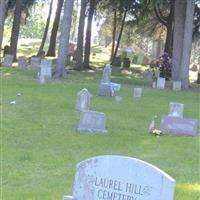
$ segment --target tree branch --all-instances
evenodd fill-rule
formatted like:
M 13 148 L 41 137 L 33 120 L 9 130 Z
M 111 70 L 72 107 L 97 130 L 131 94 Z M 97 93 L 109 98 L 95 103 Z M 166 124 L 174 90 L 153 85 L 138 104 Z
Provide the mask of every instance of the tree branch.
M 155 14 L 159 21 L 161 23 L 166 26 L 167 26 L 167 21 L 166 21 L 164 16 L 162 14 L 159 8 L 160 7 L 155 5 L 157 4 L 154 4 L 153 6 Z

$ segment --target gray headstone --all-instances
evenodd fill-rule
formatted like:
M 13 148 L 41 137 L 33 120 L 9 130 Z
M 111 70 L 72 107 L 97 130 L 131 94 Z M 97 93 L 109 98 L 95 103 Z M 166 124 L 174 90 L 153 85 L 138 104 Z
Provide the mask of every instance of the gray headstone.
M 120 91 L 121 85 L 121 84 L 110 82 L 111 87 L 113 91 Z
M 39 82 L 42 84 L 46 83 L 45 76 L 40 74 L 39 75 Z
M 40 57 L 32 57 L 31 60 L 31 67 L 34 68 L 39 68 L 40 67 L 41 59 Z
M 134 97 L 141 97 L 142 93 L 142 88 L 134 88 Z
M 157 88 L 160 89 L 164 89 L 165 87 L 165 78 L 163 78 L 159 77 L 157 80 Z
M 184 105 L 185 104 L 174 102 L 170 102 L 169 107 L 169 112 L 168 116 L 179 117 L 183 117 Z
M 40 72 L 41 76 L 44 76 L 46 78 L 51 78 L 52 76 L 52 60 L 42 59 L 41 62 L 40 66 L 41 70 L 40 68 L 41 71 Z
M 153 79 L 153 73 L 150 71 L 145 71 L 143 74 L 144 79 L 150 81 L 154 80 Z
M 120 103 L 122 101 L 122 97 L 120 96 L 115 96 L 115 101 L 116 103 Z
M 105 83 L 101 83 L 99 87 L 98 95 L 101 96 L 112 96 L 112 89 L 110 84 Z
M 21 68 L 27 68 L 28 64 L 27 58 L 23 56 L 21 57 L 19 57 L 18 60 L 18 67 Z
M 84 88 L 85 89 L 83 89 L 79 92 L 78 92 L 76 100 L 76 110 L 80 112 L 90 110 L 90 106 L 91 96 L 92 96 L 88 91 L 88 90 Z
M 12 55 L 6 54 L 4 58 L 3 66 L 8 67 L 12 67 L 13 59 L 14 61 L 14 56 Z
M 82 113 L 81 111 L 80 121 L 79 125 L 77 129 L 78 131 L 83 132 L 89 132 L 101 134 L 107 133 L 107 130 L 105 128 L 106 118 L 105 114 L 101 112 L 89 111 L 83 111 Z
M 173 200 L 174 194 L 175 184 L 175 180 L 163 171 L 156 167 L 144 161 L 134 158 L 119 156 L 110 155 L 106 156 L 100 156 L 91 158 L 81 162 L 77 164 L 74 185 L 73 197 L 66 196 L 66 200 L 72 199 L 83 200 L 140 200 Z
M 112 72 L 111 65 L 110 64 L 106 64 L 105 68 L 103 69 L 103 73 L 101 83 L 110 83 L 110 79 L 111 73 Z
M 176 91 L 180 91 L 181 89 L 181 81 L 173 81 L 173 90 Z
M 169 133 L 182 136 L 196 136 L 197 134 L 197 121 L 196 119 L 192 119 L 176 117 L 168 116 L 164 116 L 163 118 L 162 116 L 160 127 L 161 131 L 165 133 Z

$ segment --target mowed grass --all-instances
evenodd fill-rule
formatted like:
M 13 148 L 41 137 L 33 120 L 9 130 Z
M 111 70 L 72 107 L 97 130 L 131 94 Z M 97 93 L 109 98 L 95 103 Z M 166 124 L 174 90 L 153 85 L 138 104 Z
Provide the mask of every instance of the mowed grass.
M 62 199 L 63 194 L 72 195 L 75 169 L 77 163 L 92 156 L 103 155 L 121 155 L 128 156 L 144 160 L 158 167 L 166 172 L 176 180 L 175 200 L 199 200 L 200 190 L 199 175 L 200 171 L 199 160 L 199 136 L 195 137 L 179 137 L 171 135 L 166 135 L 159 137 L 148 134 L 147 130 L 152 117 L 156 114 L 158 117 L 156 122 L 158 127 L 161 116 L 168 113 L 168 106 L 170 101 L 182 102 L 185 106 L 184 115 L 186 117 L 199 119 L 199 91 L 197 88 L 188 91 L 174 92 L 169 88 L 162 90 L 155 90 L 149 87 L 147 82 L 139 78 L 123 75 L 115 71 L 112 75 L 112 81 L 117 82 L 122 84 L 121 91 L 116 94 L 122 96 L 123 100 L 120 104 L 116 104 L 113 97 L 100 97 L 96 96 L 101 76 L 101 71 L 81 72 L 70 71 L 66 80 L 55 80 L 43 85 L 39 84 L 36 77 L 37 72 L 29 70 L 0 68 L 1 72 L 1 164 L 1 200 L 58 200 Z M 76 93 L 83 88 L 87 88 L 93 95 L 92 100 L 92 110 L 104 112 L 107 117 L 106 127 L 108 131 L 107 135 L 103 136 L 89 133 L 81 134 L 75 131 L 75 127 L 79 124 L 79 114 L 75 110 Z M 133 97 L 133 88 L 139 86 L 143 88 L 143 93 L 142 98 L 137 99 Z M 16 101 L 15 105 L 10 104 L 11 101 Z M 21 92 L 21 96 L 16 95 Z

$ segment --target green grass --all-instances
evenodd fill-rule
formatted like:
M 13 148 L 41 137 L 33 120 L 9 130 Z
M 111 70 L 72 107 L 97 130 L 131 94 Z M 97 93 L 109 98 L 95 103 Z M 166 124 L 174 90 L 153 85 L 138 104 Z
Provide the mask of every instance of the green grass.
M 37 71 L 25 70 L 14 68 L 10 69 L 0 68 L 1 72 L 1 137 L 1 149 L 2 167 L 1 174 L 2 180 L 1 191 L 2 193 L 1 200 L 60 200 L 63 194 L 72 194 L 75 169 L 77 163 L 87 158 L 98 155 L 113 154 L 129 156 L 144 160 L 160 168 L 172 176 L 176 181 L 175 200 L 199 200 L 200 191 L 199 174 L 199 137 L 179 137 L 171 135 L 167 135 L 160 137 L 152 136 L 147 133 L 149 123 L 153 115 L 157 115 L 159 119 L 164 114 L 168 114 L 168 105 L 170 101 L 174 101 L 181 102 L 185 104 L 184 116 L 199 119 L 199 94 L 197 89 L 189 91 L 174 92 L 168 88 L 164 90 L 154 90 L 148 86 L 147 82 L 134 75 L 119 74 L 117 71 L 112 74 L 112 81 L 121 83 L 122 87 L 118 95 L 122 96 L 124 100 L 119 104 L 115 104 L 113 97 L 100 97 L 96 96 L 99 83 L 101 76 L 101 72 L 80 72 L 70 71 L 68 79 L 51 81 L 48 84 L 42 85 L 37 82 L 36 76 Z M 79 119 L 79 114 L 75 110 L 76 93 L 85 86 L 93 95 L 91 106 L 93 110 L 105 112 L 107 119 L 107 125 L 108 133 L 105 137 L 93 134 L 82 134 L 78 133 L 73 129 L 78 125 Z M 139 99 L 133 99 L 133 86 L 142 86 L 143 90 L 143 97 Z M 16 104 L 12 106 L 9 102 L 15 100 Z M 17 96 L 19 92 L 23 95 Z M 159 126 L 159 120 L 156 125 Z

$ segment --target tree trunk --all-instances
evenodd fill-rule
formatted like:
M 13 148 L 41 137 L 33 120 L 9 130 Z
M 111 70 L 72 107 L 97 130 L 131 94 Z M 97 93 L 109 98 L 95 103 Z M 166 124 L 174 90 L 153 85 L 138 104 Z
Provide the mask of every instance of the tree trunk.
M 90 5 L 88 17 L 87 27 L 86 34 L 85 47 L 84 62 L 84 68 L 89 68 L 90 57 L 91 41 L 92 24 L 92 23 L 95 7 L 95 0 L 90 0 Z
M 70 27 L 71 28 L 72 15 L 74 0 L 65 0 L 64 7 L 64 12 L 62 22 L 62 26 L 60 39 L 58 55 L 58 58 L 54 75 L 52 76 L 55 78 L 61 77 L 62 78 L 66 78 L 65 64 L 67 60 L 67 57 L 69 49 Z
M 4 27 L 5 17 L 8 1 L 9 0 L 0 0 L 0 64 L 1 62 L 1 55 L 2 45 L 3 37 Z
M 79 20 L 78 35 L 77 44 L 76 55 L 76 59 L 75 68 L 80 70 L 83 69 L 83 45 L 84 35 L 85 19 L 86 9 L 87 1 L 85 0 L 81 0 L 81 7 Z
M 62 12 L 63 1 L 65 0 L 58 0 L 56 12 L 53 25 L 52 32 L 51 30 L 50 42 L 47 54 L 47 56 L 50 56 L 55 57 L 56 55 L 55 51 L 56 49 L 56 42 L 57 34 L 60 20 L 61 10 Z
M 174 0 L 171 0 L 170 5 L 171 3 L 170 8 L 170 13 L 167 19 L 167 23 L 166 26 L 167 30 L 167 34 L 165 43 L 165 47 L 164 51 L 170 56 L 170 58 L 172 57 L 173 45 L 173 34 L 174 18 Z
M 48 17 L 46 23 L 45 29 L 42 40 L 39 50 L 37 55 L 40 56 L 40 55 L 43 50 L 47 35 L 49 27 L 51 16 L 52 10 L 53 0 L 51 0 L 50 6 L 49 9 Z
M 17 55 L 17 48 L 19 35 L 20 27 L 21 16 L 22 8 L 22 0 L 16 0 L 16 4 L 14 14 L 14 18 L 13 22 L 11 38 L 10 45 L 10 55 L 11 53 L 14 57 L 14 61 L 16 61 Z
M 193 20 L 194 10 L 194 0 L 176 0 L 175 3 L 174 25 L 174 29 L 173 50 L 173 64 L 172 77 L 174 81 L 181 81 L 182 83 L 182 87 L 184 88 L 188 88 L 189 86 L 189 71 L 190 59 L 192 43 Z
M 115 43 L 116 33 L 117 19 L 117 10 L 115 9 L 114 11 L 113 24 L 112 40 L 112 46 L 110 60 L 111 62 L 113 57 L 115 47 Z
M 121 27 L 118 39 L 117 43 L 113 57 L 112 61 L 113 63 L 113 59 L 116 57 L 118 50 L 121 39 L 122 34 L 124 27 L 125 20 L 127 13 L 127 9 L 126 11 L 125 9 L 124 14 Z

